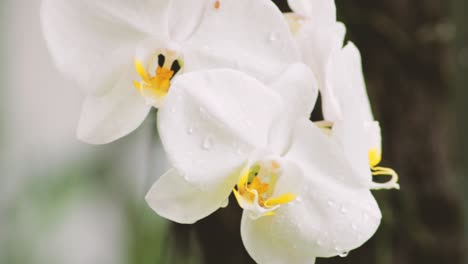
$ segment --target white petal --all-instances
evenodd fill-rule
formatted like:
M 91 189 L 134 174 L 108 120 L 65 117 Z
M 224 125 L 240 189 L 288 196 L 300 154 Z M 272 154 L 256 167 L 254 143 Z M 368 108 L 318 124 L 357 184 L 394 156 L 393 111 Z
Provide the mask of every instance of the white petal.
M 192 185 L 184 179 L 184 177 L 174 169 L 171 169 L 158 179 L 146 196 L 146 201 L 154 211 L 163 217 L 182 224 L 191 224 L 209 215 L 225 204 L 237 179 L 236 175 L 228 179 L 220 185 L 208 190 L 202 190 Z
M 292 133 L 292 129 L 299 118 L 309 118 L 315 104 L 318 94 L 318 86 L 313 72 L 305 65 L 301 63 L 297 63 L 290 66 L 279 78 L 272 82 L 271 88 L 279 93 L 283 100 L 285 105 L 285 110 L 272 131 L 271 140 L 272 138 L 271 145 L 278 153 L 283 153 L 289 144 Z M 289 140 L 284 140 L 285 138 Z
M 169 11 L 169 30 L 171 39 L 178 41 L 182 41 L 187 39 L 196 29 L 200 24 L 204 14 L 210 3 L 212 8 L 215 1 L 209 0 L 171 0 Z
M 249 254 L 257 263 L 280 264 L 288 263 L 295 264 L 299 264 L 306 263 L 315 264 L 315 255 L 305 252 L 298 252 L 297 248 L 289 235 L 282 237 L 281 238 L 274 228 L 278 227 L 274 224 L 274 220 L 277 225 L 277 215 L 262 217 L 254 221 L 246 212 L 243 213 L 241 225 L 241 234 L 244 245 Z
M 186 45 L 186 70 L 191 71 L 195 69 L 208 69 L 226 67 L 238 69 L 262 81 L 268 81 L 274 78 L 289 64 L 299 60 L 299 54 L 287 24 L 278 8 L 270 0 L 220 0 L 218 9 L 214 8 L 215 0 L 207 9 L 200 25 L 188 41 Z
M 358 119 L 350 117 L 336 122 L 335 121 L 332 132 L 332 139 L 336 141 L 340 146 L 350 164 L 356 172 L 356 175 L 366 186 L 370 186 L 372 182 L 372 178 L 369 161 L 370 140 L 372 139 L 366 128 L 366 124 Z
M 328 87 L 327 78 L 326 78 L 331 56 L 334 52 L 342 49 L 345 32 L 345 28 L 343 24 L 339 23 L 335 23 L 327 26 L 317 26 L 307 22 L 295 37 L 302 53 L 303 59 L 306 64 L 311 67 L 312 71 L 316 74 L 321 93 L 322 99 L 328 108 L 326 110 L 330 109 L 336 112 L 339 111 L 339 105 L 333 93 L 334 91 Z M 331 76 L 335 78 L 341 78 L 341 76 Z
M 341 156 L 336 154 L 327 142 L 322 132 L 305 120 L 297 124 L 295 142 L 292 148 L 284 158 L 295 162 L 302 170 L 303 177 L 290 177 L 289 179 L 302 187 L 295 201 L 282 206 L 278 208 L 275 215 L 254 220 L 244 215 L 242 221 L 242 236 L 245 246 L 254 259 L 261 263 L 307 263 L 317 257 L 331 257 L 354 249 L 360 246 L 372 236 L 378 228 L 381 218 L 381 213 L 375 200 L 368 189 L 348 181 L 353 178 L 345 179 L 343 173 L 352 173 Z
M 146 104 L 144 99 L 132 84 L 133 80 L 137 80 L 138 76 L 132 66 L 127 66 L 125 73 L 117 82 L 117 84 L 108 92 L 99 96 L 88 96 L 83 104 L 77 134 L 78 138 L 85 142 L 93 144 L 105 144 L 118 139 L 128 134 L 136 129 L 145 119 L 151 107 Z
M 235 170 L 244 165 L 253 149 L 266 148 L 268 135 L 274 119 L 282 110 L 282 105 L 278 95 L 256 80 L 242 73 L 230 70 L 212 70 L 208 71 L 200 71 L 182 75 L 176 79 L 166 99 L 165 104 L 159 112 L 158 124 L 162 142 L 174 167 L 184 172 L 187 179 L 192 182 L 201 185 L 210 185 L 218 183 Z
M 319 23 L 323 24 L 328 23 L 332 23 L 336 21 L 336 8 L 334 0 L 288 0 L 288 4 L 293 11 L 298 14 L 308 18 L 314 21 L 314 23 Z
M 114 1 L 106 0 L 97 1 L 91 0 L 45 0 L 42 5 L 41 12 L 41 19 L 44 35 L 51 53 L 60 71 L 78 83 L 87 93 L 98 94 L 112 88 L 115 78 L 119 76 L 125 65 L 133 60 L 136 44 L 142 39 L 146 38 L 150 35 L 167 35 L 167 23 L 166 12 L 168 1 L 134 1 L 118 0 Z
M 330 121 L 335 121 L 342 118 L 348 118 L 352 116 L 356 117 L 366 122 L 374 121 L 367 93 L 362 69 L 361 58 L 359 51 L 353 43 L 349 43 L 341 50 L 336 50 L 331 56 L 329 68 L 327 74 L 327 89 L 329 93 L 329 99 L 338 101 L 339 106 L 342 116 L 336 116 L 334 107 L 324 101 L 323 110 L 325 118 Z

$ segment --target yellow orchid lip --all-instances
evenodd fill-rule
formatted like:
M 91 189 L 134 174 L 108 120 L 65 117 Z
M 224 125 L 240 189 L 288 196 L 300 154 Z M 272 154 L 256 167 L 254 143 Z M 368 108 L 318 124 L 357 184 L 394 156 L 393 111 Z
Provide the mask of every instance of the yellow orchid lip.
M 167 56 L 162 53 L 160 53 L 153 57 L 148 66 L 149 69 L 154 62 L 157 61 L 157 65 L 153 75 L 150 70 L 145 68 L 143 62 L 138 59 L 134 59 L 135 69 L 141 79 L 140 81 L 133 81 L 133 84 L 140 94 L 156 107 L 158 106 L 157 102 L 160 102 L 168 94 L 171 84 L 172 78 L 180 71 L 183 66 L 182 60 L 178 59 L 174 59 L 175 55 L 175 52 L 168 51 Z
M 247 204 L 257 206 L 265 210 L 262 216 L 269 216 L 274 215 L 274 210 L 280 206 L 291 202 L 295 200 L 297 196 L 291 193 L 287 193 L 274 197 L 273 194 L 276 187 L 279 175 L 278 170 L 282 167 L 277 161 L 271 161 L 262 164 L 260 163 L 255 164 L 249 168 L 240 176 L 237 184 L 233 191 L 234 194 L 240 206 L 244 209 L 248 209 L 245 205 Z

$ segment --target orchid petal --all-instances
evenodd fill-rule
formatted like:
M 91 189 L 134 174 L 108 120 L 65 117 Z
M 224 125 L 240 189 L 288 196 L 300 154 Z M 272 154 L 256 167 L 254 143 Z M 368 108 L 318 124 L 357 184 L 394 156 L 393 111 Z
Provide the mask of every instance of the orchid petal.
M 293 11 L 298 14 L 314 21 L 314 23 L 332 23 L 336 21 L 336 10 L 335 1 L 331 0 L 288 0 L 288 4 Z
M 145 119 L 151 107 L 146 104 L 145 100 L 133 86 L 131 82 L 137 78 L 137 73 L 133 70 L 133 66 L 129 66 L 126 72 L 117 82 L 114 88 L 103 95 L 87 96 L 83 104 L 77 134 L 78 138 L 83 141 L 92 144 L 105 144 L 118 139 L 128 134 L 136 129 Z
M 309 118 L 318 96 L 318 88 L 314 73 L 305 65 L 301 63 L 291 65 L 276 81 L 272 81 L 271 88 L 279 93 L 283 100 L 285 105 L 285 108 L 281 117 L 276 124 L 270 136 L 270 147 L 278 153 L 283 153 L 290 142 L 292 129 L 299 118 Z
M 263 82 L 273 80 L 289 64 L 299 60 L 299 54 L 287 24 L 278 8 L 270 0 L 221 0 L 217 1 L 213 0 L 207 9 L 200 25 L 186 44 L 185 57 L 188 62 L 185 70 L 200 69 L 210 69 L 222 67 L 234 68 L 246 73 Z
M 200 24 L 207 9 L 209 4 L 215 3 L 214 1 L 208 0 L 171 0 L 169 11 L 169 30 L 171 39 L 177 41 L 183 41 L 190 37 L 194 32 Z
M 306 23 L 296 36 L 296 39 L 302 53 L 303 60 L 312 70 L 316 74 L 323 102 L 333 108 L 331 110 L 339 111 L 338 103 L 333 93 L 334 91 L 328 88 L 327 78 L 326 78 L 331 56 L 334 52 L 342 49 L 345 32 L 345 28 L 343 24 L 339 23 L 335 23 L 327 26 L 319 27 L 309 23 Z M 337 78 L 341 78 L 341 75 L 331 77 Z
M 335 106 L 324 101 L 323 108 L 325 119 L 330 121 L 334 121 L 352 116 L 366 122 L 374 121 L 369 100 L 367 93 L 362 69 L 361 58 L 359 51 L 355 45 L 350 42 L 341 50 L 336 50 L 331 56 L 329 68 L 327 75 L 328 92 L 329 100 L 334 100 L 338 102 L 341 114 L 341 116 L 337 116 Z
M 221 207 L 225 206 L 234 185 L 237 179 L 235 174 L 220 185 L 208 190 L 203 190 L 198 188 L 186 181 L 184 177 L 173 168 L 159 178 L 151 188 L 146 197 L 146 201 L 153 210 L 161 216 L 176 222 L 184 224 L 191 224 L 209 215 Z
M 244 214 L 241 229 L 243 241 L 250 254 L 259 262 L 270 263 L 304 263 L 313 262 L 315 257 L 329 257 L 341 254 L 359 247 L 373 235 L 378 227 L 381 219 L 381 214 L 377 204 L 369 190 L 357 183 L 350 181 L 353 177 L 343 178 L 343 174 L 353 174 L 352 170 L 348 167 L 346 159 L 336 151 L 330 140 L 320 130 L 307 120 L 299 121 L 296 127 L 295 141 L 289 152 L 285 155 L 285 159 L 293 161 L 302 169 L 302 175 L 288 178 L 302 187 L 295 201 L 281 206 L 275 211 L 275 215 L 254 220 Z
M 161 138 L 170 160 L 175 167 L 184 173 L 187 180 L 201 186 L 216 185 L 234 171 L 243 166 L 254 149 L 266 148 L 268 135 L 273 121 L 282 110 L 281 100 L 278 95 L 256 80 L 242 73 L 231 70 L 210 70 L 184 74 L 175 80 L 171 89 L 166 99 L 164 107 L 160 109 L 158 121 L 158 125 Z
M 76 82 L 88 94 L 101 94 L 111 89 L 115 83 L 115 77 L 121 74 L 127 64 L 132 61 L 137 43 L 150 35 L 167 35 L 167 25 L 166 12 L 168 1 L 134 1 L 118 0 L 114 1 L 106 0 L 97 1 L 89 0 L 72 0 L 68 1 L 56 0 L 44 0 L 41 9 L 41 19 L 44 35 L 51 53 L 60 71 Z

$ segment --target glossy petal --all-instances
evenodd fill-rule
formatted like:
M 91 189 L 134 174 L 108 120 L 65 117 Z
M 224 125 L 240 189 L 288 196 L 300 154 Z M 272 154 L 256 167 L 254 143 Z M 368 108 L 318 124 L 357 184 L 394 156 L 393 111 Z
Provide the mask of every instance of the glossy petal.
M 337 50 L 331 55 L 330 64 L 327 74 L 327 99 L 324 101 L 323 108 L 325 119 L 330 121 L 334 121 L 352 116 L 356 119 L 366 122 L 374 121 L 367 93 L 364 79 L 362 71 L 361 58 L 359 51 L 353 43 L 349 43 L 341 50 Z M 338 101 L 340 115 L 337 115 L 336 106 L 331 103 L 327 103 L 327 100 Z
M 271 88 L 279 93 L 283 100 L 285 105 L 285 109 L 275 126 L 270 137 L 270 146 L 277 153 L 284 153 L 284 152 L 290 143 L 292 129 L 299 118 L 309 118 L 312 111 L 315 105 L 316 100 L 318 96 L 318 88 L 314 73 L 305 65 L 301 63 L 297 63 L 292 65 L 277 79 L 270 84 Z
M 200 186 L 209 186 L 218 184 L 234 171 L 243 166 L 254 149 L 266 148 L 268 135 L 273 121 L 282 110 L 282 105 L 278 95 L 256 80 L 242 73 L 230 70 L 210 70 L 190 73 L 182 75 L 175 81 L 166 99 L 165 106 L 159 111 L 158 125 L 162 142 L 174 167 L 184 172 L 187 180 Z
M 170 169 L 167 173 L 160 177 L 150 190 L 146 196 L 146 201 L 154 211 L 163 217 L 182 224 L 191 224 L 209 215 L 221 207 L 225 206 L 227 200 L 237 179 L 237 175 L 234 175 L 218 186 L 208 190 L 202 190 L 186 181 L 184 177 L 174 169 Z
M 151 35 L 167 35 L 167 23 L 166 12 L 168 1 L 150 1 L 138 0 L 134 1 L 118 0 L 114 1 L 106 0 L 97 1 L 89 0 L 44 0 L 41 9 L 41 19 L 44 35 L 51 53 L 60 71 L 78 83 L 89 94 L 100 94 L 112 88 L 115 83 L 115 76 L 119 76 L 127 63 L 132 63 L 136 45 L 139 41 Z
M 288 0 L 288 3 L 291 9 L 296 13 L 300 15 L 308 18 L 315 23 L 322 23 L 320 24 L 332 23 L 336 21 L 336 8 L 334 0 Z
M 78 138 L 83 141 L 92 144 L 105 144 L 118 139 L 128 134 L 136 129 L 145 119 L 151 107 L 146 104 L 144 99 L 132 85 L 132 81 L 138 78 L 136 72 L 134 72 L 133 66 L 128 66 L 124 76 L 123 74 L 113 89 L 102 95 L 88 96 L 83 104 L 77 134 Z
M 277 77 L 287 65 L 299 60 L 299 54 L 287 24 L 278 8 L 270 0 L 219 0 L 219 8 L 215 8 L 215 1 L 213 0 L 207 9 L 200 25 L 186 44 L 185 58 L 187 62 L 186 68 L 189 72 L 193 69 L 209 69 L 223 67 L 234 68 L 247 73 L 262 82 L 271 80 Z
M 302 170 L 302 177 L 290 178 L 291 182 L 301 180 L 300 184 L 302 188 L 296 201 L 282 206 L 276 211 L 274 216 L 261 218 L 254 220 L 244 215 L 241 228 L 244 243 L 249 252 L 258 263 L 313 263 L 314 257 L 331 257 L 354 249 L 360 246 L 374 234 L 380 222 L 381 214 L 377 205 L 369 190 L 355 183 L 349 182 L 352 177 L 343 178 L 352 172 L 341 155 L 336 153 L 331 144 L 322 142 L 330 142 L 323 133 L 310 122 L 303 120 L 296 128 L 295 141 L 290 151 L 286 154 L 285 158 L 295 162 Z

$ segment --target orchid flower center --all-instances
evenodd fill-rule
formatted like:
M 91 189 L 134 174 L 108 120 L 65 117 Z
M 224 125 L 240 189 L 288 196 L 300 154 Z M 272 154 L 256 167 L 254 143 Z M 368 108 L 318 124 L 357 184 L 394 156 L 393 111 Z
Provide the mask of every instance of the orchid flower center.
M 281 205 L 286 204 L 295 200 L 296 195 L 289 193 L 274 196 L 278 180 L 281 174 L 281 165 L 275 161 L 268 161 L 255 164 L 246 170 L 240 177 L 236 187 L 232 189 L 239 204 L 243 209 L 252 211 L 255 219 L 262 216 L 274 215 L 274 211 Z
M 172 79 L 179 73 L 183 66 L 183 62 L 178 53 L 170 50 L 156 53 L 145 67 L 142 61 L 135 59 L 135 68 L 141 79 L 140 81 L 134 81 L 133 84 L 139 92 L 147 101 L 147 103 L 155 107 L 159 107 L 161 105 L 162 101 L 169 91 Z

